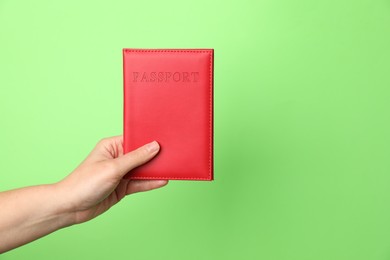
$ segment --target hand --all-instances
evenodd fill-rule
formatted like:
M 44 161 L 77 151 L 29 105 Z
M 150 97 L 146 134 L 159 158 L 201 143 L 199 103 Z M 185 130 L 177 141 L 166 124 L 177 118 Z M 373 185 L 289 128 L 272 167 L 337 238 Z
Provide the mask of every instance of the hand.
M 56 184 L 63 197 L 63 201 L 67 211 L 73 212 L 74 220 L 74 224 L 85 222 L 101 214 L 117 203 L 125 196 L 133 193 L 155 189 L 165 185 L 169 182 L 165 180 L 134 180 L 122 179 L 122 177 L 134 168 L 152 159 L 159 152 L 159 144 L 154 141 L 126 154 L 123 154 L 123 140 L 122 136 L 116 136 L 114 137 L 102 139 L 83 162 L 69 175 L 64 179 Z
M 30 242 L 57 230 L 75 224 L 81 223 L 100 215 L 127 195 L 135 192 L 146 191 L 161 187 L 168 183 L 164 180 L 133 180 L 121 179 L 124 175 L 136 167 L 152 159 L 159 152 L 159 144 L 154 141 L 126 154 L 123 154 L 122 142 L 122 136 L 111 137 L 100 141 L 84 161 L 69 175 L 57 183 L 32 186 L 8 191 L 0 192 L 0 253 L 4 252 Z

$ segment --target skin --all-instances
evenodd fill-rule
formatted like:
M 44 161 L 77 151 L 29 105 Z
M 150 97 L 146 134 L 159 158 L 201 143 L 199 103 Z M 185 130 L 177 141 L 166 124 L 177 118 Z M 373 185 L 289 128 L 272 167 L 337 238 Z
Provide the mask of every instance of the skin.
M 133 193 L 152 190 L 166 185 L 169 181 L 163 180 L 132 180 L 122 179 L 124 175 L 136 167 L 147 162 L 159 153 L 159 144 L 154 141 L 126 154 L 123 154 L 123 139 L 121 135 L 100 140 L 84 161 L 71 173 L 62 180 L 56 183 L 33 186 L 7 191 L 0 193 L 0 253 L 2 253 L 30 242 L 62 228 L 88 221 L 102 214 L 126 196 Z

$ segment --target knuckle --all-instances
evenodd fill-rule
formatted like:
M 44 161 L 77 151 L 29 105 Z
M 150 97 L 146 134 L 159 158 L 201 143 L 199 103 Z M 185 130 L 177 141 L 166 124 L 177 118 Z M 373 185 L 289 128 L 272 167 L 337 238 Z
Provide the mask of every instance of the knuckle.
M 97 142 L 96 147 L 102 148 L 104 147 L 108 147 L 106 146 L 110 145 L 110 139 L 108 138 L 103 138 L 101 139 Z
M 137 162 L 142 163 L 148 160 L 149 156 L 149 155 L 148 151 L 144 148 L 139 148 L 141 149 L 137 149 L 134 154 L 134 157 Z
M 147 157 L 148 153 L 148 150 L 147 152 L 146 148 L 143 147 L 136 150 L 136 152 L 137 158 L 141 160 L 142 159 L 146 157 Z
M 103 145 L 107 143 L 107 138 L 103 138 L 99 140 L 97 144 L 99 145 Z

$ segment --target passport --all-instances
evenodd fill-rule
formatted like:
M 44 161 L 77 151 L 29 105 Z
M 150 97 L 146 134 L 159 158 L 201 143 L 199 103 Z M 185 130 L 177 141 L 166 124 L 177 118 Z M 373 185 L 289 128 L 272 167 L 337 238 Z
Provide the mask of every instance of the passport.
M 123 150 L 127 153 L 145 144 L 155 140 L 160 144 L 160 151 L 151 161 L 132 170 L 123 178 L 130 179 L 198 180 L 208 181 L 213 180 L 213 141 L 214 103 L 213 99 L 214 77 L 214 49 L 145 49 L 123 48 Z

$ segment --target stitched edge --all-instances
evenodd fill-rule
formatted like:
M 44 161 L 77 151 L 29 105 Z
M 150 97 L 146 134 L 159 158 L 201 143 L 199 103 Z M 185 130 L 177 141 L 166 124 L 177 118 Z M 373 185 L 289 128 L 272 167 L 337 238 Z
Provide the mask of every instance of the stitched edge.
M 211 53 L 211 51 L 209 50 L 189 50 L 167 49 L 134 49 L 130 49 L 124 48 L 124 51 L 127 52 L 196 52 Z
M 212 141 L 213 143 L 213 123 L 212 125 L 213 119 L 212 107 L 213 105 L 213 87 L 212 74 L 213 67 L 212 60 L 212 51 L 209 51 L 209 179 L 211 180 L 213 179 L 212 174 L 212 168 L 213 146 Z
M 151 176 L 147 177 L 143 177 L 129 176 L 130 179 L 165 179 L 170 180 L 168 179 L 177 180 L 213 180 L 212 173 L 212 167 L 213 148 L 212 150 L 213 144 L 213 123 L 212 125 L 213 120 L 212 116 L 213 96 L 213 83 L 212 78 L 213 64 L 213 54 L 212 56 L 213 51 L 209 50 L 200 50 L 192 49 L 194 50 L 184 49 L 180 50 L 176 49 L 134 49 L 122 48 L 126 52 L 188 52 L 205 53 L 209 54 L 209 108 L 209 172 L 208 178 L 186 177 L 155 177 Z
M 130 179 L 138 179 L 142 180 L 145 179 L 150 179 L 167 180 L 210 180 L 209 178 L 193 177 L 160 177 L 155 177 L 151 176 L 147 177 L 141 177 L 133 176 L 135 177 L 129 176 Z

